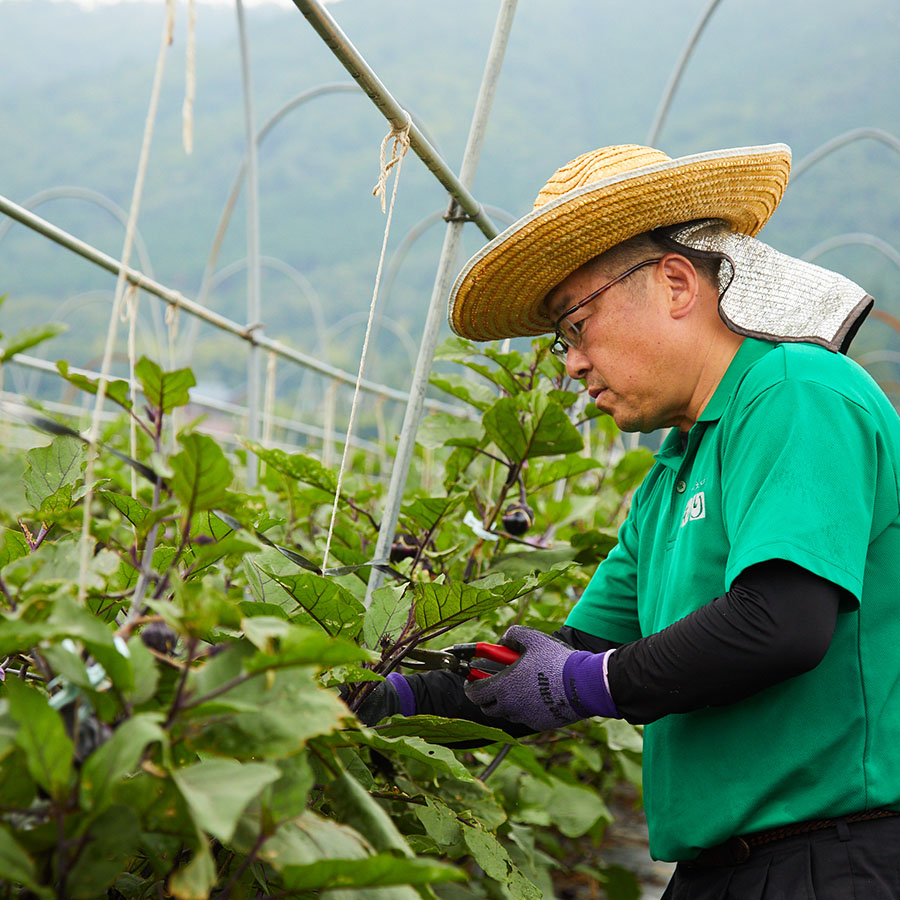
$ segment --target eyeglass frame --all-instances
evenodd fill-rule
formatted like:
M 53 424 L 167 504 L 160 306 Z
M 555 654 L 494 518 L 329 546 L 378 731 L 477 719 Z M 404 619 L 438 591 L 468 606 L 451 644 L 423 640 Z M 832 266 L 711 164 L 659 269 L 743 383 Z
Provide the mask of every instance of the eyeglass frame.
M 550 347 L 550 352 L 558 358 L 565 359 L 569 348 L 578 350 L 582 343 L 581 330 L 574 330 L 576 325 L 581 323 L 568 323 L 577 337 L 577 342 L 570 341 L 561 331 L 560 326 L 563 321 L 607 290 L 642 268 L 660 262 L 664 257 L 659 257 L 639 262 L 612 280 L 603 285 L 573 306 L 562 313 L 554 322 L 555 339 Z

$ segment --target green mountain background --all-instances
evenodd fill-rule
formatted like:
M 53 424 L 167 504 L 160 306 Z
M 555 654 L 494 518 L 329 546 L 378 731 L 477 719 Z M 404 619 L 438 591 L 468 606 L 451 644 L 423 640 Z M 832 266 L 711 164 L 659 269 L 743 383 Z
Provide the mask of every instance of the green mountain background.
M 673 157 L 715 148 L 782 141 L 793 147 L 795 164 L 830 138 L 864 126 L 900 135 L 900 7 L 892 0 L 808 3 L 801 0 L 722 0 L 696 48 L 656 145 Z M 473 194 L 516 217 L 528 211 L 539 188 L 559 165 L 587 150 L 610 143 L 644 143 L 668 78 L 708 0 L 615 4 L 590 0 L 520 0 Z M 130 202 L 164 15 L 163 3 L 125 3 L 92 9 L 46 0 L 1 0 L 0 193 L 21 205 L 49 190 L 66 187 L 98 192 L 125 209 Z M 260 147 L 261 253 L 300 272 L 302 287 L 274 268 L 264 269 L 262 304 L 266 334 L 355 372 L 384 229 L 384 216 L 372 195 L 386 123 L 362 92 L 321 96 L 289 114 Z M 217 223 L 244 152 L 243 104 L 236 15 L 233 6 L 198 6 L 193 154 L 181 146 L 187 27 L 185 6 L 180 4 L 166 71 L 139 222 L 148 269 L 158 281 L 196 298 Z M 396 97 L 417 117 L 452 168 L 458 169 L 499 4 L 473 0 L 442 3 L 401 0 L 343 0 L 328 9 Z M 761 237 L 785 252 L 800 256 L 820 242 L 846 233 L 870 233 L 892 248 L 900 246 L 900 156 L 882 141 L 866 140 L 845 146 L 796 180 Z M 45 357 L 94 366 L 105 340 L 114 278 L 17 224 L 7 228 L 0 217 L 0 293 L 9 295 L 0 315 L 2 332 L 61 316 L 70 330 L 43 347 Z M 292 98 L 321 84 L 352 81 L 295 7 L 262 6 L 247 10 L 256 127 Z M 367 373 L 400 388 L 409 382 L 442 240 L 440 223 L 417 239 L 397 269 L 383 308 L 391 320 L 381 331 Z M 244 389 L 245 349 L 203 325 L 192 343 L 182 316 L 178 362 L 193 365 L 202 383 L 238 399 Z M 851 245 L 816 260 L 862 283 L 885 311 L 900 315 L 897 263 L 873 248 Z M 57 196 L 36 206 L 36 213 L 116 257 L 122 252 L 123 227 L 97 204 Z M 388 254 L 389 264 L 411 227 L 447 205 L 446 194 L 412 154 L 403 167 Z M 247 249 L 242 196 L 219 254 L 218 268 L 236 267 L 208 299 L 212 309 L 244 322 L 246 276 L 239 268 Z M 900 378 L 891 359 L 900 339 L 885 323 L 870 321 L 853 349 L 890 391 Z M 325 383 L 280 363 L 279 397 L 313 409 Z M 141 299 L 140 350 L 160 358 L 164 329 L 158 300 Z M 6 389 L 47 392 L 53 382 L 13 372 Z M 484 238 L 468 225 L 463 252 L 475 252 Z

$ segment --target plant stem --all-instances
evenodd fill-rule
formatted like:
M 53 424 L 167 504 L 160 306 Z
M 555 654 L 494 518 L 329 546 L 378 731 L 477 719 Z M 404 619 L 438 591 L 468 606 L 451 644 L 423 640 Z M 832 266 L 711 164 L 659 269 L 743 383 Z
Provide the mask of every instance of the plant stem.
M 187 678 L 189 674 L 197 643 L 197 639 L 192 637 L 188 641 L 186 663 L 182 671 L 181 677 L 166 720 L 164 726 L 165 728 L 169 728 L 172 724 L 182 708 L 182 701 Z
M 259 672 L 245 673 L 234 678 L 225 684 L 202 696 L 180 705 L 180 711 L 188 710 L 223 694 L 263 673 Z

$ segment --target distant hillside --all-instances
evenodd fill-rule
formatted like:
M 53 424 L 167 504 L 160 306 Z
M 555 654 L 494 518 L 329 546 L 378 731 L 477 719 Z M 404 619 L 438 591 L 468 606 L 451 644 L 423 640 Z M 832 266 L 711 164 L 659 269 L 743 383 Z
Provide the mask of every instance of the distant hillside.
M 798 160 L 838 133 L 864 125 L 900 131 L 900 11 L 893 0 L 809 3 L 798 0 L 724 1 L 714 15 L 685 76 L 658 144 L 673 157 L 716 147 L 786 140 Z M 581 0 L 520 3 L 474 193 L 484 202 L 522 215 L 547 176 L 560 164 L 585 150 L 608 143 L 644 142 L 665 84 L 706 0 L 609 5 Z M 0 1 L 4 95 L 0 110 L 0 193 L 20 203 L 46 189 L 73 185 L 99 192 L 128 207 L 162 24 L 162 4 L 126 4 L 89 12 L 67 3 Z M 300 271 L 321 298 L 324 322 L 335 327 L 322 348 L 305 297 L 283 274 L 265 272 L 263 303 L 267 332 L 349 368 L 355 366 L 362 326 L 339 321 L 368 308 L 384 220 L 372 195 L 385 123 L 364 96 L 340 94 L 315 100 L 282 121 L 260 149 L 261 250 Z M 199 7 L 194 155 L 187 157 L 180 144 L 186 31 L 182 4 L 167 71 L 139 226 L 155 277 L 195 297 L 219 215 L 242 158 L 244 143 L 236 22 L 233 8 Z M 395 95 L 421 119 L 450 163 L 458 167 L 498 5 L 469 0 L 445 4 L 389 0 L 345 0 L 328 8 Z M 795 255 L 836 234 L 866 231 L 900 247 L 900 158 L 881 144 L 870 142 L 843 149 L 797 181 L 763 237 Z M 65 302 L 72 329 L 46 351 L 85 365 L 102 345 L 112 279 L 17 226 L 0 241 L 0 292 L 11 295 L 2 312 L 8 328 L 48 317 Z M 261 8 L 248 11 L 257 125 L 288 100 L 321 83 L 351 81 L 297 10 Z M 417 341 L 441 242 L 437 226 L 413 246 L 394 284 L 386 311 Z M 39 207 L 38 213 L 116 256 L 121 251 L 122 229 L 107 212 L 81 201 L 56 199 Z M 422 218 L 446 205 L 446 198 L 422 165 L 412 159 L 403 169 L 391 248 Z M 821 259 L 869 287 L 884 308 L 900 313 L 895 267 L 873 251 L 855 249 Z M 206 336 L 191 358 L 210 377 L 240 378 L 241 354 L 221 338 Z M 408 351 L 385 331 L 371 373 L 401 385 L 410 377 Z M 243 319 L 245 277 L 241 272 L 223 283 L 211 305 L 236 319 Z M 222 268 L 245 255 L 243 208 L 240 203 L 218 261 Z M 862 349 L 890 345 L 895 336 L 876 323 L 859 338 Z M 144 299 L 145 334 L 152 332 L 151 300 Z M 482 242 L 474 228 L 465 241 L 470 253 Z

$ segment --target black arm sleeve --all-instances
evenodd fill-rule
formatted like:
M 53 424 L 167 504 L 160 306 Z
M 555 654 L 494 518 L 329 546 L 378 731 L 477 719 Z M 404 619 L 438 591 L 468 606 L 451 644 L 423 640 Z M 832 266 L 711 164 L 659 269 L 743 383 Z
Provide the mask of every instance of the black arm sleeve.
M 841 601 L 855 600 L 837 586 L 788 561 L 772 560 L 747 568 L 734 582 L 730 591 L 658 633 L 622 646 L 610 657 L 608 670 L 610 693 L 621 715 L 632 723 L 648 723 L 665 715 L 734 703 L 775 684 L 813 669 L 823 658 L 831 642 Z

